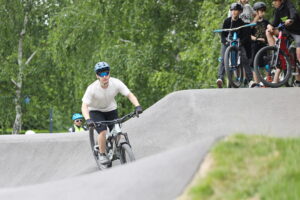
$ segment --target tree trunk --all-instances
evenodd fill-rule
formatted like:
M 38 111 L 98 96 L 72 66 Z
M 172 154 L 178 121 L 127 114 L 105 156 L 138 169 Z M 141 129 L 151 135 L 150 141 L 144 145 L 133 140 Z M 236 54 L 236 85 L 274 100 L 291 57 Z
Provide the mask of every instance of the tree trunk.
M 19 134 L 21 132 L 22 124 L 22 115 L 21 98 L 21 87 L 19 88 L 17 87 L 16 91 L 15 104 L 16 116 L 15 121 L 13 126 L 13 130 L 12 134 Z
M 22 126 L 22 114 L 21 99 L 23 75 L 24 71 L 23 54 L 23 42 L 26 31 L 26 27 L 28 20 L 28 16 L 26 12 L 24 19 L 23 26 L 22 30 L 20 34 L 18 49 L 18 65 L 19 69 L 17 77 L 17 82 L 12 81 L 15 83 L 16 89 L 15 105 L 16 115 L 15 122 L 14 122 L 12 134 L 20 134 Z

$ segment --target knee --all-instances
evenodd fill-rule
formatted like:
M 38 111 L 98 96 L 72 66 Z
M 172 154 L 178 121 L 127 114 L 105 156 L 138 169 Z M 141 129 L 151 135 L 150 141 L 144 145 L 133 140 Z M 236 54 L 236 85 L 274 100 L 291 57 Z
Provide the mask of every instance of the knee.
M 272 36 L 271 32 L 267 29 L 265 32 L 266 37 L 268 38 L 272 37 Z
M 103 137 L 104 136 L 106 136 L 107 130 L 103 130 L 101 131 L 100 131 L 99 135 Z

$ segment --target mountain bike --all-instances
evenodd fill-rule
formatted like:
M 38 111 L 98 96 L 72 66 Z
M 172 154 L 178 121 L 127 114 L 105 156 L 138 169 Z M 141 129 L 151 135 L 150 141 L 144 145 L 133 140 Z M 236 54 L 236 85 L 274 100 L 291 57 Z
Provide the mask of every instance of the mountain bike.
M 94 127 L 89 127 L 89 133 L 90 143 L 93 155 L 96 161 L 98 168 L 101 170 L 108 168 L 112 166 L 112 162 L 116 160 L 120 160 L 120 163 L 123 164 L 135 161 L 135 157 L 133 153 L 129 140 L 128 133 L 122 132 L 121 127 L 122 123 L 123 123 L 129 119 L 137 115 L 133 112 L 120 118 L 114 120 L 94 122 L 95 127 L 103 125 L 113 125 L 113 128 L 110 132 L 108 129 L 106 136 L 106 150 L 107 156 L 110 162 L 107 164 L 101 164 L 98 159 L 99 148 L 98 141 L 98 134 Z
M 227 39 L 229 45 L 226 50 L 224 56 L 224 63 L 225 69 L 229 83 L 228 86 L 229 87 L 239 88 L 244 82 L 244 71 L 242 59 L 242 50 L 240 44 L 240 39 L 239 39 L 237 31 L 240 29 L 247 27 L 256 26 L 256 22 L 251 24 L 247 24 L 239 27 L 228 29 L 222 29 L 214 30 L 215 33 L 228 32 L 229 32 Z
M 270 87 L 274 87 L 274 88 L 289 84 L 288 82 L 292 75 L 296 75 L 297 70 L 300 66 L 296 56 L 296 51 L 292 52 L 292 47 L 290 50 L 288 49 L 289 43 L 288 36 L 283 33 L 285 26 L 284 24 L 280 24 L 277 28 L 279 32 L 278 38 L 274 46 L 270 46 L 264 47 L 258 51 L 254 59 L 254 69 L 256 74 L 258 78 L 265 86 Z M 292 65 L 294 73 L 292 73 Z M 296 59 L 290 59 L 294 57 Z

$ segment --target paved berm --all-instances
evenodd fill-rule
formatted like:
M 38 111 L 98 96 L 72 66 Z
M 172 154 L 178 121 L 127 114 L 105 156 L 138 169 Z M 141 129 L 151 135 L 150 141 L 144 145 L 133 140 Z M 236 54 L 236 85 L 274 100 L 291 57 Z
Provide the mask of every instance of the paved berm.
M 300 115 L 300 88 L 290 88 L 268 89 L 255 88 L 253 89 L 220 89 L 188 90 L 171 93 L 146 110 L 139 118 L 134 118 L 126 122 L 123 128 L 129 135 L 137 161 L 126 165 L 116 165 L 112 168 L 104 171 L 97 171 L 96 165 L 90 149 L 88 136 L 86 132 L 75 134 L 68 133 L 7 136 L 0 136 L 0 200 L 6 200 L 20 199 L 25 200 L 69 200 L 90 200 L 94 199 L 115 200 L 123 199 L 138 200 L 176 199 L 184 190 L 198 170 L 205 156 L 214 143 L 228 135 L 237 133 L 254 134 L 261 134 L 282 137 L 300 137 L 299 123 Z

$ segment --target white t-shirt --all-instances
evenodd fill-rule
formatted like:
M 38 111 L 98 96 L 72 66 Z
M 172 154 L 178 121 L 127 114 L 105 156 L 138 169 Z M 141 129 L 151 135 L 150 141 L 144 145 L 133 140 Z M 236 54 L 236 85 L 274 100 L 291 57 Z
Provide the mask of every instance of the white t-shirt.
M 83 103 L 87 104 L 89 110 L 96 110 L 104 112 L 108 112 L 117 109 L 117 104 L 115 100 L 115 96 L 119 93 L 120 93 L 125 96 L 129 95 L 130 91 L 126 85 L 121 81 L 118 79 L 110 77 L 109 82 L 109 84 L 107 88 L 102 88 L 99 80 L 94 81 L 93 83 L 89 85 L 82 99 Z

